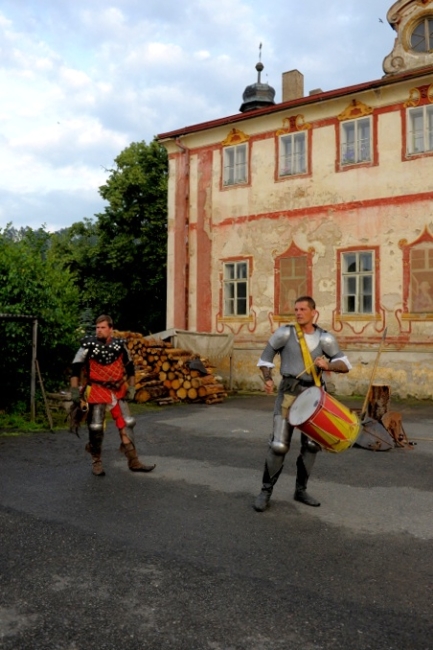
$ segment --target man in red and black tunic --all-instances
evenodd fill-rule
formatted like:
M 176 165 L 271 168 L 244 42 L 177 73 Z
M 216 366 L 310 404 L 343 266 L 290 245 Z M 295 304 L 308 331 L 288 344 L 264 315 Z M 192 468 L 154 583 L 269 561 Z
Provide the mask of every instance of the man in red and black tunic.
M 135 393 L 135 375 L 134 366 L 125 342 L 121 339 L 113 337 L 113 322 L 110 316 L 102 315 L 96 319 L 96 336 L 87 336 L 82 339 L 81 346 L 72 362 L 71 395 L 73 402 L 80 402 L 81 392 L 79 386 L 82 371 L 84 367 L 87 380 L 86 397 L 89 407 L 87 418 L 89 441 L 85 448 L 92 455 L 92 471 L 95 476 L 105 476 L 101 458 L 102 444 L 104 433 L 104 420 L 107 407 L 111 413 L 119 432 L 121 440 L 120 450 L 127 456 L 129 470 L 140 472 L 151 472 L 156 465 L 144 465 L 139 461 L 134 442 L 133 428 L 136 422 L 131 414 L 126 400 L 133 401 Z

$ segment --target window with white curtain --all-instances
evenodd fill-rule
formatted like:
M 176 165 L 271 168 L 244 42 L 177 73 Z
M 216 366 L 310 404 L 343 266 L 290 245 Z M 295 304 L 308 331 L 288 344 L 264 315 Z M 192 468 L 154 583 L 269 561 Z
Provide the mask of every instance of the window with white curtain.
M 237 145 L 225 147 L 223 151 L 224 168 L 223 175 L 223 182 L 224 186 L 243 184 L 248 183 L 248 175 L 247 156 L 248 152 L 246 143 Z
M 279 176 L 282 177 L 292 175 L 307 173 L 307 142 L 305 132 L 299 133 L 287 134 L 280 137 L 279 142 Z
M 342 166 L 351 165 L 372 161 L 372 143 L 371 139 L 372 135 L 371 121 L 370 117 L 346 121 L 341 124 L 341 144 L 340 161 Z

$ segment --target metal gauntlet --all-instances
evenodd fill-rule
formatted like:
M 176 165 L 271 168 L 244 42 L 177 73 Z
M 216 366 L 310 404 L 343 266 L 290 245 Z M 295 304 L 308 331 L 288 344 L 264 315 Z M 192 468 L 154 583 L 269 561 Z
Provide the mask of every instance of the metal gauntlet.
M 270 379 L 271 381 L 272 379 L 272 373 L 271 368 L 264 366 L 261 367 L 261 368 L 264 380 L 265 380 L 265 382 Z

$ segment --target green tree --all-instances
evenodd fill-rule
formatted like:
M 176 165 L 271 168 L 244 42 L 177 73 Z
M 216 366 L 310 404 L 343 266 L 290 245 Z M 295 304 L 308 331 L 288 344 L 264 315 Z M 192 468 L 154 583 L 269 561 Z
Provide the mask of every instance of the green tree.
M 135 329 L 146 333 L 165 329 L 167 230 L 167 193 L 168 163 L 166 150 L 156 140 L 147 145 L 144 141 L 130 144 L 115 160 L 116 167 L 111 170 L 107 183 L 100 188 L 100 194 L 109 204 L 103 213 L 97 215 L 97 229 L 100 251 L 105 255 L 101 259 L 104 281 L 108 281 L 111 288 L 110 294 L 117 298 L 117 308 L 113 316 L 119 328 Z M 106 300 L 107 309 L 110 313 L 110 302 Z
M 108 313 L 113 317 L 116 328 L 139 331 L 143 333 L 153 333 L 165 329 L 166 290 L 167 221 L 167 187 L 168 163 L 166 150 L 154 140 L 149 145 L 145 141 L 131 144 L 119 154 L 105 184 L 98 189 L 108 204 L 104 212 L 96 215 L 94 221 L 86 220 L 56 235 L 53 241 L 53 250 L 60 263 L 65 265 L 73 273 L 80 292 L 80 305 L 82 312 L 95 317 L 102 313 Z
M 65 379 L 65 372 L 71 362 L 73 351 L 76 346 L 79 321 L 78 291 L 70 272 L 59 266 L 57 259 L 52 254 L 50 243 L 51 235 L 42 228 L 36 231 L 27 228 L 16 231 L 9 224 L 4 230 L 0 230 L 0 314 L 35 316 L 39 323 L 37 355 L 47 388 L 58 389 Z M 4 352 L 0 357 L 0 407 L 4 408 L 23 401 L 28 403 L 29 395 L 31 359 L 31 322 L 0 319 L 0 338 Z

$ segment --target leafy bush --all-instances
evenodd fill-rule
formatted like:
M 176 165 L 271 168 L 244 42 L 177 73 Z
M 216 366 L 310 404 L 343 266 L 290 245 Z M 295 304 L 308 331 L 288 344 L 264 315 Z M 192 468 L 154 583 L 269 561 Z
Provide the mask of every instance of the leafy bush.
M 0 358 L 0 408 L 19 407 L 20 402 L 29 403 L 32 350 L 33 319 L 37 319 L 37 359 L 48 390 L 56 389 L 65 376 L 77 344 L 77 333 L 79 324 L 78 291 L 70 272 L 61 266 L 51 253 L 50 240 L 52 236 L 43 229 L 35 231 L 27 228 L 16 231 L 9 224 L 4 230 L 0 230 L 0 314 L 14 316 L 18 319 L 0 317 L 0 336 L 3 352 Z M 19 319 L 20 314 L 33 318 Z

